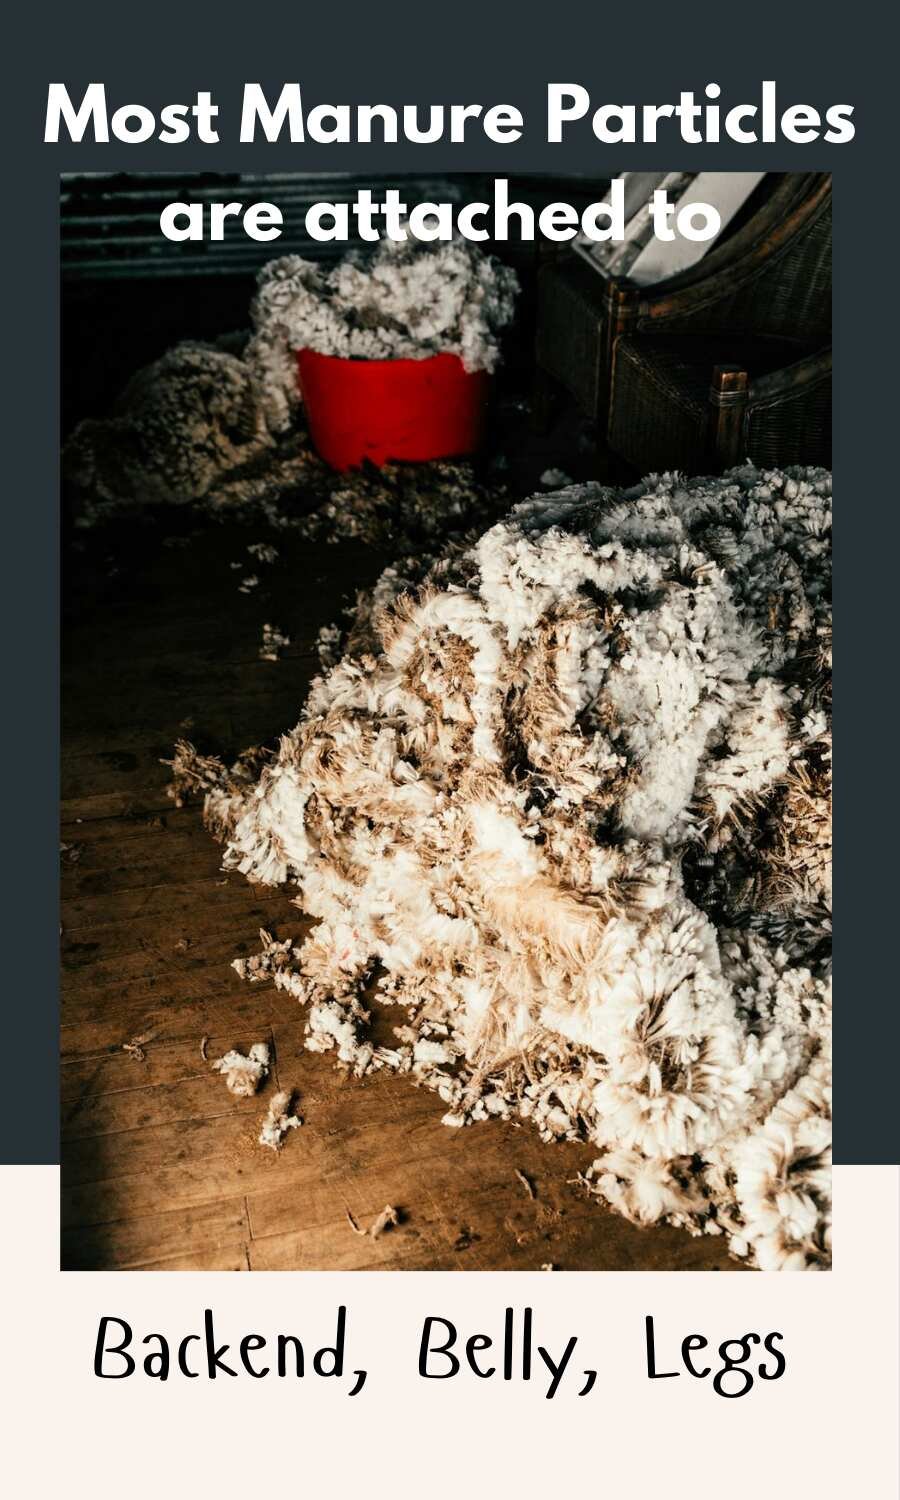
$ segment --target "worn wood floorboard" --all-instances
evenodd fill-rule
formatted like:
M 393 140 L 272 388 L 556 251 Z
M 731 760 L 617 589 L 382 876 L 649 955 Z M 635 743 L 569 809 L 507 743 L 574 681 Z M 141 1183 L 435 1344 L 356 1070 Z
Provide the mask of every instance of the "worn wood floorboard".
M 256 951 L 260 925 L 299 936 L 306 924 L 286 893 L 261 890 L 220 869 L 219 854 L 195 807 L 176 808 L 165 794 L 169 772 L 160 762 L 180 735 L 230 757 L 250 744 L 272 741 L 295 722 L 313 672 L 315 634 L 380 568 L 383 559 L 363 545 L 313 546 L 257 528 L 222 524 L 194 534 L 188 546 L 168 547 L 149 533 L 111 558 L 89 540 L 68 562 L 63 654 L 62 886 L 62 1264 L 71 1269 L 540 1269 L 735 1269 L 719 1241 L 661 1228 L 641 1231 L 587 1201 L 575 1178 L 593 1156 L 584 1145 L 544 1145 L 529 1127 L 493 1121 L 457 1132 L 441 1126 L 441 1101 L 398 1077 L 346 1080 L 327 1058 L 305 1052 L 299 1006 L 270 985 L 242 984 L 230 967 L 234 956 Z M 257 1099 L 236 1100 L 199 1055 L 204 1035 L 210 1056 L 268 1039 L 276 1055 L 272 1078 Z M 276 1157 L 255 1142 L 269 1094 L 278 1086 L 297 1090 L 304 1123 Z M 277 664 L 257 659 L 264 620 L 288 630 L 293 644 Z M 399 1208 L 403 1222 L 377 1239 L 360 1233 L 387 1203 Z M 247 544 L 273 540 L 281 555 L 272 567 L 248 559 Z M 245 572 L 260 576 L 259 589 L 244 597 L 236 588 Z M 143 1059 L 122 1048 L 142 1036 Z

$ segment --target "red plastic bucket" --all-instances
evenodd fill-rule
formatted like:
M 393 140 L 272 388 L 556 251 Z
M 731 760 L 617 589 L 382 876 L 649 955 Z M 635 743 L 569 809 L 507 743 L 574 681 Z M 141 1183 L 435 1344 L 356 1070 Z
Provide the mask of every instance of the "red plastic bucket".
M 391 460 L 423 461 L 474 452 L 483 438 L 490 379 L 486 371 L 467 372 L 457 354 L 439 354 L 422 359 L 357 360 L 328 356 L 304 349 L 297 352 L 299 385 L 313 442 L 319 455 L 338 471 L 358 466 L 366 459 L 379 466 Z

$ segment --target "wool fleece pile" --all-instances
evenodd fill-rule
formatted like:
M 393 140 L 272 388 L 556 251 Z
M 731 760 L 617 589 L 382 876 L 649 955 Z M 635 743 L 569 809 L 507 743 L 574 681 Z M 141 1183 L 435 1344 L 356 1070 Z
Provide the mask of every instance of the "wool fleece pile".
M 389 569 L 357 620 L 344 656 L 314 684 L 301 719 L 263 769 L 204 767 L 207 822 L 225 842 L 225 864 L 264 884 L 296 883 L 298 906 L 316 922 L 303 944 L 264 936 L 264 952 L 235 966 L 250 979 L 270 976 L 307 1006 L 307 1044 L 359 1073 L 386 1066 L 404 1071 L 443 1097 L 449 1127 L 494 1116 L 530 1118 L 545 1138 L 585 1139 L 597 1149 L 585 1186 L 636 1223 L 664 1220 L 728 1237 L 732 1251 L 762 1269 L 822 1269 L 830 1257 L 830 606 L 830 475 L 814 469 L 763 472 L 746 467 L 714 480 L 655 475 L 628 493 L 584 485 L 527 500 L 474 544 L 439 559 L 419 581 Z M 367 1038 L 367 993 L 398 1006 L 397 1047 L 376 1046 Z

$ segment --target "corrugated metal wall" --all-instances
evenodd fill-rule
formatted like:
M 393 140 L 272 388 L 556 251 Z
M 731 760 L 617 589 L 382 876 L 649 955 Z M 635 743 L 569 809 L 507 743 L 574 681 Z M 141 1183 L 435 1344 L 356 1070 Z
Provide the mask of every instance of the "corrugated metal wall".
M 376 194 L 387 185 L 407 190 L 410 201 L 464 201 L 466 196 L 479 197 L 480 178 L 421 177 L 369 178 L 346 174 L 327 177 L 319 174 L 175 176 L 167 174 L 117 175 L 63 176 L 60 209 L 60 252 L 62 276 L 67 279 L 186 275 L 251 274 L 274 255 L 295 252 L 311 258 L 333 258 L 343 252 L 344 245 L 310 239 L 304 229 L 305 213 L 317 201 L 351 203 L 360 189 L 369 188 Z M 252 203 L 272 202 L 282 211 L 284 226 L 280 239 L 267 242 L 255 242 L 245 234 L 237 219 L 229 220 L 222 241 L 172 242 L 160 232 L 159 219 L 164 206 L 175 201 Z

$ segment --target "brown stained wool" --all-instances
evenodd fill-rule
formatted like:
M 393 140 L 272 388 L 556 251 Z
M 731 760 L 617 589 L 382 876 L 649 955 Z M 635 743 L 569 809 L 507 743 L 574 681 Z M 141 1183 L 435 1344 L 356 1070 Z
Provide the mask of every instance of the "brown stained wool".
M 141 1035 L 136 1036 L 122 1044 L 122 1051 L 141 1063 L 146 1060 L 146 1045 L 158 1034 L 155 1030 Z
M 240 467 L 272 445 L 255 380 L 242 359 L 224 350 L 202 344 L 186 343 L 174 347 L 152 364 L 139 371 L 126 386 L 107 419 L 82 421 L 66 445 L 63 455 L 63 476 L 85 496 L 89 513 L 127 502 L 181 504 L 202 499 L 218 476 Z
M 586 1177 L 588 1188 L 638 1224 L 666 1218 L 695 1232 L 726 1233 L 734 1253 L 765 1269 L 822 1267 L 830 1256 L 830 1029 L 828 875 L 830 708 L 828 689 L 830 477 L 817 470 L 759 472 L 747 467 L 713 481 L 657 475 L 624 494 L 590 485 L 528 500 L 467 549 L 456 545 L 422 580 L 391 569 L 359 605 L 347 639 L 359 643 L 315 682 L 301 720 L 254 782 L 247 764 L 229 772 L 178 748 L 175 784 L 205 787 L 206 820 L 226 845 L 224 864 L 266 884 L 297 883 L 297 903 L 316 923 L 304 942 L 264 940 L 261 958 L 234 964 L 249 977 L 268 975 L 307 1006 L 307 1044 L 360 1073 L 391 1066 L 439 1092 L 451 1127 L 493 1116 L 531 1118 L 545 1138 L 587 1139 L 600 1153 Z M 374 978 L 378 995 L 406 1012 L 393 1048 L 369 1040 L 363 995 Z

